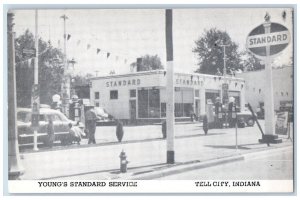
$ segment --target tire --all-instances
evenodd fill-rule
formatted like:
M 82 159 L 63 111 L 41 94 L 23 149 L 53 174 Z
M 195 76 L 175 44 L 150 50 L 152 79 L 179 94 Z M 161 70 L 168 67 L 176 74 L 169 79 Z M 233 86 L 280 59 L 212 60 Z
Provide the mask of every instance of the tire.
M 254 126 L 255 122 L 254 119 L 250 118 L 251 119 L 248 119 L 246 123 L 247 123 L 247 126 Z

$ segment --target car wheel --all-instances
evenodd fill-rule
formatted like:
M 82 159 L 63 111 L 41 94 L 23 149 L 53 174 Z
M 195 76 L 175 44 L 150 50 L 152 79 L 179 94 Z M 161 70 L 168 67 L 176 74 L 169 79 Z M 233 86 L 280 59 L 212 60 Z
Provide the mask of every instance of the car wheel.
M 254 126 L 255 122 L 254 119 L 248 119 L 248 121 L 246 122 L 248 126 Z

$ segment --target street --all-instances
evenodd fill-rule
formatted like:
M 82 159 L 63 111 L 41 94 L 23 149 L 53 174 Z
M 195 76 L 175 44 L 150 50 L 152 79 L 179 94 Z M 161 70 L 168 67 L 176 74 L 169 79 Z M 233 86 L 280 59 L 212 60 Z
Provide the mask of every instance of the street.
M 73 145 L 60 148 L 55 148 L 50 150 L 46 149 L 37 152 L 31 151 L 22 153 L 22 158 L 23 164 L 26 170 L 21 179 L 42 179 L 66 177 L 74 178 L 79 174 L 106 173 L 104 177 L 112 175 L 106 172 L 118 171 L 120 162 L 119 156 L 121 151 L 125 151 L 129 162 L 128 167 L 129 171 L 134 168 L 141 168 L 153 165 L 162 165 L 166 163 L 166 141 L 162 139 L 161 130 L 161 125 L 148 125 L 150 126 L 125 127 L 124 142 L 120 143 L 116 142 L 115 132 L 115 127 L 97 127 L 96 141 L 97 145 Z M 283 136 L 283 143 L 269 147 L 265 144 L 259 144 L 258 140 L 261 136 L 258 130 L 257 126 L 238 129 L 238 137 L 239 151 L 236 151 L 235 142 L 235 132 L 233 128 L 225 129 L 215 129 L 209 130 L 209 135 L 204 135 L 202 128 L 199 123 L 194 123 L 190 124 L 177 124 L 175 127 L 175 136 L 176 164 L 183 164 L 196 161 L 200 162 L 232 156 L 243 153 L 262 151 L 281 146 L 292 145 L 291 141 Z M 100 176 L 93 175 L 89 178 L 93 179 Z M 86 177 L 85 174 L 82 178 Z
M 224 164 L 202 169 L 190 171 L 160 178 L 160 180 L 197 180 L 195 179 L 204 180 L 293 180 L 293 154 L 292 149 L 288 149 L 290 150 L 269 154 L 265 154 L 252 158 L 246 159 L 241 161 Z

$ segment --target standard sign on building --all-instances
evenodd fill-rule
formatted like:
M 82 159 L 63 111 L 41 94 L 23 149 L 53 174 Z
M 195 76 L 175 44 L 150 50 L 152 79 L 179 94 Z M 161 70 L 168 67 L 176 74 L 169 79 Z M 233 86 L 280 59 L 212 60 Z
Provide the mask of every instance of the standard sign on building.
M 266 53 L 266 47 L 270 45 L 270 55 L 268 56 L 272 57 L 284 50 L 290 41 L 290 34 L 287 28 L 284 26 L 280 24 L 276 23 L 270 23 L 270 33 L 265 33 L 265 28 L 263 24 L 257 27 L 250 32 L 247 38 L 247 43 L 246 43 L 248 50 L 252 52 L 257 57 L 262 59 L 267 56 Z

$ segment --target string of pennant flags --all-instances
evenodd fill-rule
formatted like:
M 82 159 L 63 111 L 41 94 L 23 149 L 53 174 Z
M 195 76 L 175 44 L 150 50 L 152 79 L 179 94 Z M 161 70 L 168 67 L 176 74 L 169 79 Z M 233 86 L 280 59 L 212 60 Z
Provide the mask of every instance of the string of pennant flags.
M 95 54 L 98 55 L 105 55 L 106 57 L 106 59 L 108 59 L 112 57 L 112 53 L 109 51 L 99 48 L 95 48 Z M 125 56 L 123 56 L 118 55 L 121 53 L 117 53 L 119 54 L 114 56 L 116 61 L 120 60 L 122 56 L 123 57 Z M 92 45 L 89 43 L 86 44 L 86 49 L 87 51 L 91 49 L 92 49 Z M 76 45 L 79 46 L 79 45 L 83 43 L 82 42 L 81 40 L 77 40 Z M 67 34 L 67 40 L 68 42 L 71 38 L 71 35 L 69 34 Z M 128 59 L 126 57 L 124 60 L 124 64 L 127 64 Z M 62 41 L 58 40 L 58 46 L 61 46 L 61 42 Z

